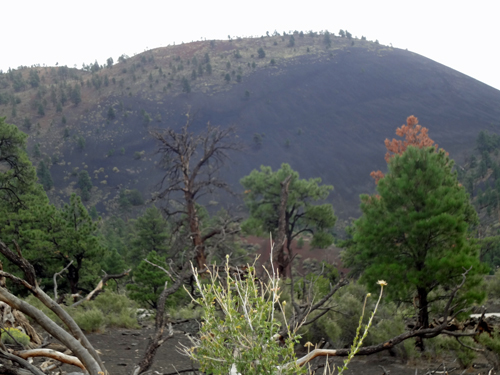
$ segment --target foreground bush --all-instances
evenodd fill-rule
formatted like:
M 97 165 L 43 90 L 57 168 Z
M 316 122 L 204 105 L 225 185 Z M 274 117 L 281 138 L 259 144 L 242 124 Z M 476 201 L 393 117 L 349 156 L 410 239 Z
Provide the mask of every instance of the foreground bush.
M 202 317 L 203 321 L 199 339 L 192 339 L 192 347 L 184 349 L 185 354 L 198 361 L 203 372 L 218 374 L 228 374 L 232 371 L 247 375 L 274 374 L 279 366 L 279 374 L 304 374 L 306 369 L 296 365 L 295 345 L 300 337 L 288 327 L 288 334 L 282 346 L 278 339 L 281 325 L 277 317 L 278 313 L 285 319 L 279 295 L 279 279 L 272 276 L 267 284 L 257 281 L 254 267 L 249 267 L 247 276 L 243 280 L 239 274 L 231 274 L 228 262 L 221 276 L 215 267 L 209 273 L 211 282 L 207 284 L 202 283 L 196 270 L 193 269 L 197 291 L 202 296 L 194 301 L 202 307 L 203 311 Z
M 199 362 L 202 372 L 213 374 L 243 374 L 247 375 L 270 374 L 299 374 L 308 373 L 307 363 L 317 356 L 336 355 L 336 350 L 326 350 L 316 349 L 297 360 L 295 353 L 295 347 L 300 338 L 298 330 L 303 322 L 290 323 L 285 312 L 286 302 L 281 299 L 280 285 L 284 286 L 275 273 L 267 274 L 267 282 L 256 278 L 255 267 L 250 267 L 244 272 L 236 268 L 230 268 L 228 260 L 223 270 L 215 266 L 209 267 L 209 282 L 201 281 L 196 269 L 192 268 L 198 297 L 192 300 L 201 306 L 203 323 L 198 338 L 190 337 L 192 347 L 183 347 L 184 354 Z M 368 333 L 380 302 L 385 281 L 378 281 L 381 291 L 372 313 L 366 324 L 364 319 L 369 295 L 367 294 L 360 309 L 361 315 L 357 323 L 351 348 L 342 354 L 347 357 L 342 368 L 338 368 L 339 375 L 346 369 L 349 362 L 360 349 Z M 327 365 L 324 372 L 330 374 L 334 370 L 329 370 Z M 308 343 L 308 347 L 315 345 Z

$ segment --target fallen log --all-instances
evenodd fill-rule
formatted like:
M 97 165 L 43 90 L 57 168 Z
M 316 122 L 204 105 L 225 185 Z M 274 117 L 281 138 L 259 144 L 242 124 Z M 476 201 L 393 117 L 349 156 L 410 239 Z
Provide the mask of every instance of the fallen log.
M 61 362 L 79 367 L 86 371 L 85 367 L 80 360 L 76 357 L 65 354 L 61 352 L 50 349 L 32 349 L 30 350 L 17 351 L 12 354 L 19 356 L 20 358 L 27 359 L 31 357 L 45 357 L 49 358 L 54 359 Z

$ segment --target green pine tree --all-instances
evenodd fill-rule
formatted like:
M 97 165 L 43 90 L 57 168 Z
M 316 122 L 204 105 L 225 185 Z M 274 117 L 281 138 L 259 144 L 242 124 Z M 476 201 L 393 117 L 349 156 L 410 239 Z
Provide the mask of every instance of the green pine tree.
M 39 180 L 43 187 L 46 191 L 50 190 L 53 186 L 53 182 L 51 176 L 49 168 L 46 165 L 44 161 L 40 161 L 40 162 L 37 169 L 37 173 Z
M 138 266 L 133 275 L 134 284 L 127 285 L 130 294 L 130 298 L 138 302 L 143 306 L 156 309 L 158 307 L 157 302 L 167 280 L 171 286 L 172 281 L 165 272 L 142 260 Z M 167 306 L 178 306 L 189 298 L 184 290 L 180 289 L 177 292 L 170 296 L 166 303 Z M 163 257 L 157 255 L 155 251 L 151 251 L 147 256 L 147 260 L 157 265 L 167 268 L 168 267 Z
M 79 174 L 78 179 L 78 187 L 80 187 L 82 200 L 87 201 L 90 199 L 90 192 L 92 188 L 92 181 L 87 171 L 86 170 L 82 170 Z
M 396 301 L 414 301 L 418 306 L 417 327 L 427 327 L 430 322 L 429 314 L 433 305 L 443 297 L 443 293 L 460 283 L 465 269 L 470 269 L 465 286 L 460 290 L 463 304 L 481 300 L 483 294 L 473 289 L 481 281 L 480 277 L 486 270 L 479 260 L 477 247 L 471 238 L 470 227 L 477 222 L 477 215 L 470 203 L 467 193 L 457 180 L 456 173 L 452 171 L 453 163 L 443 151 L 436 152 L 434 147 L 419 149 L 411 146 L 401 155 L 395 155 L 389 162 L 389 172 L 377 185 L 378 196 L 361 195 L 362 217 L 354 223 L 352 241 L 348 242 L 344 260 L 347 266 L 363 271 L 361 280 L 371 288 L 376 289 L 376 281 L 382 279 L 388 281 L 387 295 Z
M 159 209 L 153 206 L 148 208 L 143 215 L 132 221 L 134 236 L 131 242 L 129 254 L 128 256 L 130 264 L 134 267 L 138 265 L 140 261 L 144 259 L 152 251 L 164 257 L 167 255 L 169 235 L 169 227 L 167 222 L 163 217 Z
M 281 193 L 281 183 L 290 175 L 289 192 L 286 209 L 286 221 L 285 228 L 288 254 L 290 258 L 292 240 L 306 232 L 313 234 L 311 247 L 323 248 L 332 244 L 334 239 L 330 232 L 336 221 L 332 205 L 327 203 L 321 204 L 314 204 L 318 201 L 324 201 L 334 187 L 327 185 L 321 185 L 321 178 L 316 178 L 307 180 L 299 178 L 299 174 L 291 168 L 289 164 L 284 163 L 279 170 L 273 172 L 271 167 L 261 166 L 260 171 L 254 170 L 247 176 L 239 181 L 246 190 L 245 203 L 250 212 L 250 218 L 243 223 L 242 229 L 249 233 L 262 234 L 271 232 L 275 236 L 278 228 Z
M 16 205 L 22 204 L 22 195 L 32 192 L 36 183 L 36 172 L 28 158 L 26 151 L 26 143 L 27 135 L 19 130 L 15 125 L 6 124 L 5 118 L 0 118 L 0 197 L 1 204 Z

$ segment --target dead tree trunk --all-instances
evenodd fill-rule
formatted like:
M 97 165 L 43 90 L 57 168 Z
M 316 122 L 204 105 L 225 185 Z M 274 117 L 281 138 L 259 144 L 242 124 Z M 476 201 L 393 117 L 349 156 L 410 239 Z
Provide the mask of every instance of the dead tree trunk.
M 194 200 L 188 192 L 185 192 L 186 207 L 187 211 L 187 215 L 189 222 L 190 235 L 192 240 L 192 244 L 195 251 L 196 264 L 199 270 L 205 269 L 206 265 L 206 258 L 204 242 L 202 238 L 199 220 Z
M 279 275 L 284 278 L 286 277 L 286 270 L 290 260 L 285 253 L 285 244 L 287 237 L 286 233 L 287 233 L 288 222 L 287 213 L 288 190 L 292 175 L 290 175 L 281 182 L 281 197 L 279 211 L 279 215 L 278 230 L 275 245 L 276 257 L 278 268 Z
M 151 132 L 152 136 L 159 141 L 158 153 L 162 155 L 162 165 L 165 170 L 165 174 L 159 185 L 159 191 L 157 199 L 167 199 L 167 206 L 164 210 L 168 216 L 180 215 L 183 219 L 182 225 L 189 229 L 190 239 L 195 251 L 194 255 L 198 269 L 204 269 L 207 257 L 205 243 L 207 237 L 202 235 L 200 221 L 196 206 L 196 202 L 199 197 L 218 189 L 223 189 L 230 192 L 229 185 L 217 177 L 218 172 L 228 158 L 228 151 L 241 149 L 241 145 L 234 140 L 234 128 L 222 129 L 208 124 L 207 129 L 199 134 L 190 133 L 191 120 L 188 114 L 188 121 L 178 133 L 171 128 L 162 131 Z M 171 200 L 176 202 L 173 209 L 170 205 Z

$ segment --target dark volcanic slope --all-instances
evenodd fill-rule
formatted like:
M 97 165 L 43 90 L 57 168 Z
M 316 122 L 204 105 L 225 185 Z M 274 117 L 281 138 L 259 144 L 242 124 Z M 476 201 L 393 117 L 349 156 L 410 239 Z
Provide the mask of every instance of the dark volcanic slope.
M 234 155 L 225 173 L 227 179 L 241 192 L 238 180 L 262 164 L 278 168 L 283 161 L 289 163 L 304 177 L 321 177 L 325 183 L 334 185 L 335 190 L 330 197 L 339 216 L 345 218 L 358 215 L 359 194 L 373 192 L 374 184 L 368 173 L 374 170 L 385 169 L 383 140 L 395 136 L 395 128 L 402 125 L 409 115 L 416 115 L 422 125 L 428 127 L 430 136 L 460 162 L 465 151 L 474 147 L 474 138 L 481 129 L 497 132 L 500 128 L 500 91 L 419 55 L 406 51 L 371 44 L 368 48 L 348 45 L 328 51 L 278 59 L 276 65 L 259 65 L 258 69 L 244 72 L 241 83 L 234 82 L 214 89 L 208 84 L 203 90 L 195 85 L 191 93 L 163 94 L 157 89 L 154 94 L 147 90 L 147 82 L 140 91 L 132 87 L 133 94 L 112 92 L 100 95 L 99 99 L 71 121 L 71 132 L 86 137 L 86 149 L 78 152 L 74 142 L 66 142 L 58 147 L 66 162 L 52 166 L 51 172 L 56 182 L 55 194 L 65 196 L 72 190 L 65 187 L 76 179 L 68 174 L 76 166 L 88 169 L 89 173 L 104 168 L 93 182 L 99 188 L 90 204 L 116 197 L 118 185 L 150 192 L 162 173 L 153 165 L 155 144 L 148 135 L 148 128 L 170 126 L 179 127 L 185 123 L 184 115 L 189 109 L 194 118 L 193 129 L 200 129 L 209 121 L 217 126 L 237 125 L 239 138 L 249 146 L 246 152 Z M 105 124 L 106 112 L 110 105 L 117 109 L 117 118 Z M 264 134 L 261 148 L 252 147 L 254 133 Z M 192 59 L 201 47 L 184 50 L 183 59 Z M 143 111 L 160 120 L 144 126 Z M 146 151 L 143 160 L 133 160 L 135 151 Z M 50 154 L 54 148 L 54 139 L 42 150 Z M 161 50 L 155 50 L 155 64 L 159 64 Z M 54 125 L 57 133 L 59 141 L 63 125 Z M 116 149 L 114 156 L 105 157 L 110 149 Z M 225 197 L 215 196 L 211 200 L 222 202 Z M 39 139 L 50 139 L 47 131 Z M 126 110 L 118 110 L 120 101 Z M 144 78 L 148 72 L 143 68 Z M 99 204 L 100 211 L 105 209 Z
M 474 138 L 480 129 L 500 128 L 500 92 L 471 78 L 416 54 L 400 50 L 378 52 L 358 49 L 339 52 L 332 58 L 300 57 L 286 65 L 257 72 L 229 91 L 208 95 L 193 93 L 176 98 L 164 106 L 171 114 L 190 107 L 201 124 L 209 120 L 212 124 L 237 125 L 239 135 L 249 146 L 247 153 L 233 156 L 234 163 L 228 176 L 235 185 L 242 176 L 261 165 L 270 165 L 277 169 L 283 161 L 289 163 L 304 177 L 321 177 L 325 183 L 334 185 L 333 199 L 337 212 L 343 217 L 356 214 L 359 194 L 373 192 L 374 185 L 369 173 L 373 170 L 385 168 L 383 139 L 395 136 L 395 129 L 405 122 L 407 116 L 413 114 L 419 117 L 421 124 L 429 128 L 431 137 L 459 161 L 463 152 L 473 146 Z M 254 133 L 265 133 L 261 149 L 251 148 Z M 246 89 L 251 92 L 250 100 L 243 100 Z M 179 126 L 182 122 L 181 116 L 173 116 Z M 289 147 L 284 147 L 287 139 L 291 142 Z

